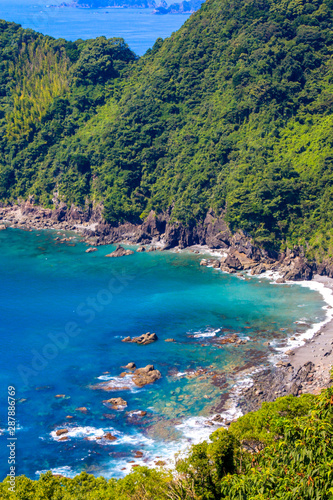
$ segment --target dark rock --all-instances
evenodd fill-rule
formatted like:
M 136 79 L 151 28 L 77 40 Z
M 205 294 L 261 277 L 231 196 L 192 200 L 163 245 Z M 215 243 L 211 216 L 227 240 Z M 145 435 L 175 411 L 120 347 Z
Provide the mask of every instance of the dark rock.
M 251 274 L 252 275 L 258 275 L 263 273 L 266 272 L 266 266 L 264 264 L 260 263 L 260 264 L 252 269 Z
M 304 258 L 300 257 L 296 257 L 295 259 L 291 260 L 289 266 L 290 270 L 288 270 L 284 276 L 284 280 L 311 280 L 313 275 L 313 271 L 311 266 L 309 264 Z M 283 264 L 288 263 L 288 261 L 284 260 Z
M 220 415 L 215 415 L 212 419 L 213 422 L 216 422 L 221 423 L 225 421 L 225 418 Z
M 161 215 L 157 216 L 155 212 L 151 211 L 141 227 L 142 232 L 152 237 L 156 237 L 165 232 L 166 225 L 166 221 L 164 217 Z
M 238 258 L 234 256 L 229 254 L 226 259 L 224 263 L 224 265 L 230 268 L 237 270 L 242 270 L 243 268 L 242 264 L 241 263 Z

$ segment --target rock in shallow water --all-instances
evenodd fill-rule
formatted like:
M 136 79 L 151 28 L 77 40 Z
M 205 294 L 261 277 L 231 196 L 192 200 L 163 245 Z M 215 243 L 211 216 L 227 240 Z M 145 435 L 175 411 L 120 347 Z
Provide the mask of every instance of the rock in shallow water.
M 152 333 L 148 332 L 147 333 L 140 336 L 131 338 L 130 336 L 126 337 L 127 338 L 122 339 L 122 342 L 127 342 L 136 343 L 142 345 L 146 345 L 154 342 L 158 340 L 156 333 Z
M 56 432 L 56 436 L 61 436 L 68 433 L 68 429 L 58 429 Z
M 112 409 L 119 409 L 119 407 L 125 407 L 127 406 L 127 402 L 123 399 L 120 397 L 116 398 L 112 398 L 108 400 L 104 400 L 103 403 L 111 404 L 112 405 Z
M 134 373 L 133 377 L 133 381 L 138 387 L 142 387 L 148 384 L 153 383 L 157 380 L 161 378 L 161 374 L 157 369 L 156 371 L 153 365 L 147 365 L 146 367 L 137 369 Z
M 116 441 L 114 440 L 118 439 L 109 432 L 105 434 L 104 433 L 103 437 L 105 440 L 112 441 Z
M 106 257 L 112 257 L 112 258 L 116 257 L 120 257 L 134 254 L 134 251 L 130 250 L 126 250 L 120 245 L 118 245 L 115 251 L 111 253 L 106 255 Z
M 125 367 L 125 368 L 129 369 L 133 370 L 131 369 L 136 369 L 136 364 L 133 362 L 129 362 Z

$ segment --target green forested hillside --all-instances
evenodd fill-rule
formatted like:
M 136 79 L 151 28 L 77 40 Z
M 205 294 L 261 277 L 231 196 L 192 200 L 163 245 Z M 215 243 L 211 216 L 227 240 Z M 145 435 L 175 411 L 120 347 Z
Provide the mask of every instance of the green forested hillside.
M 305 243 L 309 256 L 331 256 L 332 240 L 333 123 L 332 0 L 207 0 L 180 30 L 164 41 L 160 40 L 138 61 L 122 41 L 99 39 L 93 41 L 69 43 L 44 37 L 5 23 L 1 25 L 1 63 L 5 70 L 2 74 L 0 196 L 2 200 L 15 200 L 33 194 L 37 202 L 51 206 L 54 192 L 65 202 L 80 205 L 103 202 L 105 219 L 113 224 L 125 221 L 140 221 L 151 209 L 162 211 L 172 207 L 172 219 L 185 225 L 194 224 L 212 207 L 216 214 L 223 213 L 232 229 L 242 228 L 258 243 L 279 249 L 287 245 Z M 36 104 L 25 103 L 30 92 Z M 33 64 L 27 64 L 34 50 Z M 25 37 L 34 41 L 25 46 Z M 17 68 L 13 74 L 12 60 Z
M 38 481 L 33 481 L 23 476 L 16 478 L 15 494 L 9 490 L 10 484 L 8 478 L 0 484 L 0 492 L 2 500 L 202 500 L 333 500 L 333 475 L 333 389 L 325 389 L 319 396 L 304 394 L 300 397 L 288 396 L 279 399 L 272 403 L 265 403 L 259 411 L 247 414 L 231 424 L 229 430 L 219 429 L 210 436 L 210 441 L 195 445 L 177 462 L 176 471 L 139 467 L 130 474 L 120 480 L 96 478 L 84 472 L 72 479 L 53 476 L 51 472 L 42 475 Z

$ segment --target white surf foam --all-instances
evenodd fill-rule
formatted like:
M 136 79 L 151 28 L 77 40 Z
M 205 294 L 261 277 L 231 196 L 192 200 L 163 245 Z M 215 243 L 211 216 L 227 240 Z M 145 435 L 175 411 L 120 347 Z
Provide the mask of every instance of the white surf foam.
M 203 331 L 194 332 L 193 337 L 196 338 L 204 338 L 217 336 L 216 335 L 219 331 L 220 333 L 220 328 L 216 329 L 215 330 L 211 328 L 210 328 Z
M 55 441 L 59 441 L 63 437 L 78 439 L 88 438 L 92 440 L 96 440 L 98 438 L 103 436 L 104 434 L 109 432 L 113 435 L 118 436 L 122 434 L 120 432 L 111 427 L 107 428 L 96 428 L 91 426 L 87 426 L 67 427 L 63 426 L 51 431 L 50 435 Z M 68 432 L 57 437 L 56 431 L 60 429 L 65 429 L 63 428 L 68 428 Z
M 118 390 L 129 390 L 132 392 L 138 392 L 142 390 L 142 389 L 135 385 L 135 384 L 132 379 L 132 374 L 127 374 L 127 375 L 123 377 L 107 375 L 102 375 L 98 377 L 97 378 L 102 381 L 107 383 L 102 385 L 106 385 L 110 388 L 111 392 L 114 388 L 114 390 L 120 389 Z
M 70 466 L 64 466 L 60 467 L 37 471 L 35 473 L 36 475 L 40 475 L 45 473 L 49 471 L 47 470 L 51 470 L 52 474 L 59 474 L 69 478 L 71 478 L 75 477 L 76 474 L 77 476 L 77 472 L 74 472 Z
M 323 321 L 312 324 L 311 327 L 304 332 L 293 334 L 294 340 L 290 338 L 286 339 L 286 344 L 282 347 L 275 347 L 277 351 L 283 354 L 290 349 L 300 347 L 305 344 L 305 341 L 309 340 L 315 336 L 323 327 L 333 319 L 333 298 L 332 289 L 324 285 L 326 284 L 315 281 L 303 281 L 295 282 L 289 281 L 286 283 L 309 288 L 320 293 L 326 305 L 322 307 L 326 312 L 326 316 Z M 281 358 L 281 356 L 272 356 L 271 361 L 275 362 Z M 303 318 L 297 322 L 299 324 L 308 324 Z M 297 307 L 305 307 L 306 305 L 301 304 Z

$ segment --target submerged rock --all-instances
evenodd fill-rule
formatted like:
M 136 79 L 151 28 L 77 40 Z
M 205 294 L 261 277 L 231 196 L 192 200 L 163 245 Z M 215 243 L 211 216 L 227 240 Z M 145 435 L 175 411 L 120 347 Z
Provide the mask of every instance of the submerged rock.
M 237 334 L 233 334 L 227 337 L 217 339 L 216 342 L 220 344 L 242 344 L 247 342 L 242 340 L 238 337 L 238 335 Z
M 75 409 L 77 410 L 75 411 L 79 411 L 83 413 L 87 413 L 88 411 L 89 410 L 85 407 L 79 407 Z

